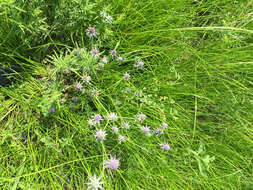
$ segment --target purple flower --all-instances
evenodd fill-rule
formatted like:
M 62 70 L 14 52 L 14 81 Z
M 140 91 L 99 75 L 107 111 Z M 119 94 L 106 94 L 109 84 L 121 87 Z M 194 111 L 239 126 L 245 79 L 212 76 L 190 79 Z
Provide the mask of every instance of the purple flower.
M 156 128 L 154 132 L 157 136 L 161 136 L 159 135 L 163 134 L 163 130 L 160 128 Z
M 124 60 L 123 59 L 121 56 L 117 56 L 116 60 L 120 62 Z
M 72 101 L 73 99 L 73 102 L 77 102 L 78 100 L 78 98 L 77 97 L 73 97 Z
M 55 108 L 50 108 L 49 111 L 50 113 L 54 113 L 55 112 Z
M 112 56 L 116 56 L 117 53 L 116 50 L 112 50 L 111 53 Z
M 138 115 L 138 119 L 141 123 L 142 122 L 146 119 L 147 116 L 145 114 L 141 113 L 139 114 Z
M 150 128 L 147 126 L 142 126 L 141 128 L 142 132 L 149 136 L 150 136 Z
M 75 85 L 75 87 L 77 90 L 81 90 L 83 86 L 82 85 L 80 82 L 77 82 Z
M 166 142 L 160 144 L 161 148 L 162 149 L 168 151 L 170 150 L 170 145 Z
M 112 129 L 113 133 L 118 133 L 119 130 L 117 126 L 112 126 Z
M 130 78 L 130 74 L 126 73 L 123 75 L 123 77 L 126 81 L 127 80 Z
M 95 135 L 94 135 L 97 140 L 100 141 L 105 140 L 105 138 L 107 134 L 106 132 L 100 129 L 100 130 L 97 131 Z
M 97 48 L 93 48 L 95 49 L 91 50 L 91 55 L 95 58 L 97 58 L 99 55 L 99 50 Z
M 97 33 L 95 29 L 95 27 L 88 27 L 87 32 L 86 34 L 90 37 L 97 37 Z
M 101 119 L 102 121 L 102 116 L 99 114 L 95 114 L 93 118 L 94 120 L 94 124 L 100 124 Z
M 104 163 L 106 163 L 106 167 L 110 168 L 110 169 L 114 170 L 118 168 L 120 164 L 119 165 L 119 161 L 120 160 L 116 159 L 116 157 L 110 157 L 112 158 Z
M 144 66 L 144 62 L 143 62 L 139 60 L 137 64 L 138 67 L 141 68 Z

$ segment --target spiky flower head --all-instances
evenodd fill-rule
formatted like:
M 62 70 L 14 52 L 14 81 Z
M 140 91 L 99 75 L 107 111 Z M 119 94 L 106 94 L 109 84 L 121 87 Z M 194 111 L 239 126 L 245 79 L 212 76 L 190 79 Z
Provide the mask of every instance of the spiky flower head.
M 112 56 L 116 56 L 117 53 L 116 50 L 112 50 L 111 53 Z
M 123 121 L 122 126 L 124 129 L 129 129 L 130 128 L 130 124 L 128 122 L 124 122 Z
M 138 113 L 138 118 L 137 119 L 141 122 L 143 122 L 146 118 L 147 116 L 145 114 L 141 113 L 139 115 Z
M 77 82 L 75 85 L 75 87 L 77 90 L 81 90 L 83 86 L 82 85 L 80 82 Z
M 97 131 L 95 135 L 94 135 L 97 140 L 100 141 L 105 140 L 106 135 L 107 135 L 106 131 L 104 131 L 100 129 L 100 130 Z
M 118 133 L 119 131 L 118 127 L 116 126 L 112 126 L 112 129 L 113 133 Z
M 94 176 L 87 178 L 89 179 L 89 183 L 87 183 L 88 187 L 89 190 L 97 190 L 102 189 L 102 186 L 103 182 L 100 182 L 101 177 L 96 178 L 98 177 L 95 175 Z
M 92 49 L 90 53 L 91 53 L 91 55 L 95 58 L 99 57 L 99 50 L 97 48 L 93 48 L 95 49 Z
M 99 114 L 95 114 L 93 118 L 94 122 L 94 124 L 100 124 L 101 120 L 102 120 L 102 116 Z
M 99 90 L 96 89 L 92 89 L 91 91 L 91 95 L 95 97 L 98 97 L 99 95 Z
M 93 37 L 97 37 L 97 33 L 98 34 L 95 29 L 95 27 L 88 27 L 87 32 L 86 34 L 90 37 L 92 38 Z
M 147 126 L 142 126 L 141 129 L 143 133 L 149 136 L 151 135 L 150 130 L 151 129 Z
M 118 168 L 120 164 L 119 165 L 119 161 L 120 160 L 116 159 L 116 157 L 110 157 L 112 158 L 104 163 L 106 163 L 106 167 L 110 168 L 110 169 L 114 170 Z
M 115 123 L 118 119 L 118 117 L 117 113 L 111 112 L 112 113 L 108 113 L 106 116 L 106 118 L 110 121 L 114 121 Z
M 164 130 L 163 132 L 163 129 L 159 128 L 156 128 L 154 132 L 157 136 L 161 136 L 159 135 L 163 134 Z
M 162 149 L 168 151 L 170 150 L 170 145 L 166 142 L 160 144 L 161 148 Z
M 119 135 L 118 139 L 120 143 L 123 142 L 125 142 L 125 136 L 121 135 Z
M 103 22 L 110 24 L 114 21 L 113 20 L 112 16 L 111 16 L 105 11 L 101 11 L 100 14 L 103 18 Z
M 130 78 L 130 74 L 126 73 L 123 75 L 123 77 L 126 81 L 127 80 Z
M 91 78 L 89 75 L 84 75 L 82 78 L 82 80 L 88 83 L 90 82 Z

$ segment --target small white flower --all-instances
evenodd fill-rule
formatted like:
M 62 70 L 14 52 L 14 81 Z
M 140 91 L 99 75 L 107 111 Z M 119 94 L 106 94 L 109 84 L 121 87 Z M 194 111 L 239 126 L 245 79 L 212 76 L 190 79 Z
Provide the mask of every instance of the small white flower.
M 150 130 L 151 129 L 147 126 L 142 126 L 141 128 L 142 132 L 149 136 L 151 135 Z
M 125 136 L 121 135 L 119 135 L 118 139 L 120 143 L 123 142 L 125 142 Z
M 88 83 L 90 82 L 91 78 L 90 76 L 86 75 L 85 74 L 82 78 L 82 80 Z
M 138 115 L 138 119 L 141 123 L 142 122 L 146 119 L 147 116 L 145 114 L 141 113 L 139 114 Z
M 123 121 L 122 126 L 124 129 L 129 129 L 130 128 L 130 124 L 128 122 L 124 122 Z
M 106 117 L 109 121 L 114 121 L 115 123 L 118 119 L 118 117 L 117 113 L 111 112 L 112 113 L 108 113 Z
M 89 190 L 97 190 L 102 189 L 102 186 L 103 182 L 100 182 L 101 177 L 99 177 L 97 178 L 95 174 L 93 177 L 89 177 L 88 180 L 89 178 L 89 183 L 87 183 L 88 187 Z
M 166 142 L 160 144 L 161 148 L 162 149 L 168 151 L 170 150 L 170 145 Z
M 106 132 L 100 129 L 101 130 L 97 131 L 95 135 L 94 135 L 97 140 L 100 141 L 105 140 L 105 138 L 107 134 Z
M 113 133 L 118 133 L 119 131 L 118 127 L 116 126 L 112 126 L 112 129 Z
M 168 124 L 164 122 L 163 122 L 161 127 L 164 129 L 167 129 L 168 128 Z
M 116 159 L 116 157 L 110 157 L 112 158 L 104 163 L 106 163 L 106 167 L 110 168 L 110 169 L 114 170 L 118 168 L 120 164 L 119 165 L 119 161 L 120 160 Z
M 124 79 L 127 80 L 130 78 L 130 74 L 129 73 L 125 73 L 123 76 Z

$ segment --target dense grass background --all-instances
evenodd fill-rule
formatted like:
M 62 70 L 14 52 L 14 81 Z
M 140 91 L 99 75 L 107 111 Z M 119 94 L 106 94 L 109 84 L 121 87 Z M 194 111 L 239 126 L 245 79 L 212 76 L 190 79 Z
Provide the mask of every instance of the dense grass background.
M 253 58 L 252 53 L 253 32 L 252 1 L 216 0 L 189 1 L 185 0 L 138 0 L 113 0 L 107 5 L 115 21 L 112 27 L 113 35 L 103 40 L 104 46 L 112 49 L 119 42 L 118 51 L 126 57 L 124 63 L 111 62 L 96 74 L 93 85 L 101 91 L 98 98 L 83 99 L 75 106 L 64 105 L 53 116 L 43 117 L 38 106 L 42 99 L 44 81 L 50 78 L 49 63 L 44 59 L 54 51 L 59 52 L 78 46 L 85 47 L 90 44 L 83 43 L 82 31 L 87 25 L 70 27 L 66 34 L 59 29 L 50 34 L 48 27 L 40 28 L 42 22 L 35 17 L 34 38 L 19 35 L 17 27 L 21 25 L 22 17 L 15 17 L 11 20 L 5 15 L 5 11 L 1 11 L 0 55 L 1 65 L 15 63 L 23 71 L 12 74 L 17 80 L 9 86 L 1 87 L 0 127 L 0 189 L 86 189 L 87 175 L 102 175 L 105 189 L 237 189 L 248 190 L 253 189 L 253 167 L 252 163 L 253 147 L 252 131 L 253 109 Z M 122 120 L 129 120 L 133 129 L 123 133 L 129 138 L 125 143 L 119 144 L 115 135 L 109 133 L 107 140 L 100 144 L 94 138 L 94 130 L 87 125 L 87 117 L 95 111 L 104 114 L 108 111 L 118 112 Z M 140 131 L 134 119 L 138 112 L 142 112 L 149 116 L 146 123 L 153 128 L 158 127 L 163 122 L 168 122 L 168 130 L 160 137 L 145 137 Z M 120 158 L 120 169 L 112 173 L 104 169 L 102 162 L 112 154 Z M 136 56 L 141 57 L 146 64 L 143 70 L 137 71 L 133 66 Z M 157 143 L 165 141 L 170 143 L 172 149 L 168 152 L 163 152 Z M 122 80 L 122 74 L 129 71 L 132 77 L 129 82 Z M 131 87 L 131 92 L 124 92 L 125 87 Z M 61 18 L 55 26 L 60 26 Z M 134 94 L 141 91 L 140 97 Z M 33 6 L 38 6 L 35 0 Z M 50 10 L 44 6 L 44 10 Z

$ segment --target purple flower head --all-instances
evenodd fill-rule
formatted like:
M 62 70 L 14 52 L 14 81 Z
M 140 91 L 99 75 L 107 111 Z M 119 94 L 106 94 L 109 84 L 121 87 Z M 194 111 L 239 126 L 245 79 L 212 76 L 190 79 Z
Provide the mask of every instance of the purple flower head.
M 97 58 L 99 55 L 99 50 L 97 48 L 93 48 L 95 49 L 91 50 L 91 55 L 95 58 Z
M 157 136 L 161 136 L 159 135 L 163 134 L 163 129 L 159 128 L 156 128 L 154 132 Z
M 120 62 L 124 60 L 123 59 L 121 56 L 117 56 L 116 60 Z
M 137 65 L 140 69 L 141 68 L 144 66 L 144 62 L 140 61 L 138 61 Z
M 55 108 L 50 108 L 49 111 L 50 113 L 54 113 L 55 112 Z
M 142 132 L 149 136 L 150 136 L 150 128 L 147 126 L 142 126 L 141 128 Z
M 98 34 L 95 29 L 95 27 L 88 27 L 87 32 L 86 34 L 90 37 L 97 37 L 97 33 Z
M 147 116 L 145 114 L 141 113 L 139 114 L 138 115 L 138 119 L 141 123 L 142 122 L 146 119 Z
M 118 133 L 119 131 L 118 127 L 116 126 L 112 126 L 112 129 L 113 133 Z
M 117 53 L 116 50 L 112 50 L 111 53 L 112 56 L 116 56 Z
M 88 83 L 90 82 L 91 78 L 90 76 L 86 75 L 85 74 L 82 78 L 82 80 Z
M 83 86 L 82 85 L 80 82 L 77 82 L 75 85 L 75 87 L 77 90 L 81 90 Z
M 74 97 L 72 98 L 73 102 L 77 102 L 78 100 L 78 98 L 76 97 Z
M 123 77 L 126 81 L 127 80 L 130 78 L 130 74 L 126 73 L 123 75 Z
M 99 114 L 95 114 L 93 118 L 94 120 L 94 124 L 100 124 L 101 119 L 102 121 L 102 116 Z
M 94 135 L 97 140 L 100 141 L 105 140 L 106 135 L 107 135 L 106 131 L 104 131 L 100 129 L 100 130 L 97 131 L 95 135 Z
M 89 183 L 87 183 L 88 187 L 89 190 L 96 190 L 103 189 L 102 186 L 102 184 L 105 182 L 100 182 L 101 177 L 96 178 L 98 177 L 95 175 L 91 177 L 89 177 Z
M 110 169 L 114 170 L 118 168 L 120 164 L 119 165 L 119 161 L 120 160 L 116 159 L 116 157 L 110 157 L 112 158 L 104 163 L 106 163 L 106 167 L 110 168 Z
M 170 145 L 166 142 L 160 144 L 161 148 L 162 149 L 168 151 L 170 150 Z

